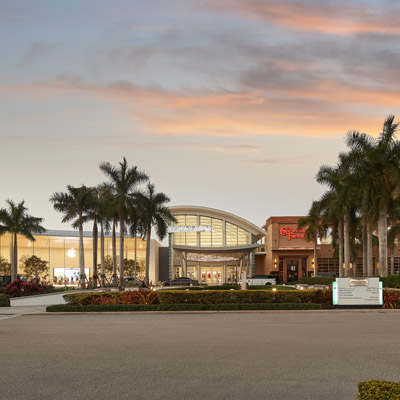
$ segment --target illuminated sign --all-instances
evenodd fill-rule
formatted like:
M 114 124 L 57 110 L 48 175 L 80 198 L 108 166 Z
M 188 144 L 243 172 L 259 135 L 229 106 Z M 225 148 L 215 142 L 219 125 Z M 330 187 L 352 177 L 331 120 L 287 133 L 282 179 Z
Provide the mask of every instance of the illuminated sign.
M 75 249 L 73 248 L 71 248 L 71 249 L 67 251 L 67 254 L 69 258 L 74 258 L 76 255 Z
M 198 225 L 196 226 L 169 226 L 167 232 L 170 233 L 183 233 L 202 232 L 211 232 L 211 225 L 207 225 L 203 226 L 202 225 Z
M 305 228 L 295 229 L 287 226 L 285 227 L 280 228 L 280 235 L 289 237 L 288 238 L 288 240 L 295 239 L 305 239 L 304 234 L 306 231 L 306 229 Z

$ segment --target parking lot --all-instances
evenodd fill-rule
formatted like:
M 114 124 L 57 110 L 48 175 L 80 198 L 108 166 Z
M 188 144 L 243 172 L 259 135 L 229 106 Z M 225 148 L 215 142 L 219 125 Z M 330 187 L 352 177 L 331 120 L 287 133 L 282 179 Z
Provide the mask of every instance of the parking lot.
M 397 366 L 400 354 L 398 340 L 400 328 L 400 314 L 396 312 L 371 311 L 366 312 L 255 312 L 114 314 L 24 315 L 0 320 L 1 353 L 2 371 L 0 375 L 2 398 L 19 400 L 28 399 L 105 399 L 109 398 L 132 399 L 333 399 L 356 399 L 357 382 L 372 378 L 400 381 Z

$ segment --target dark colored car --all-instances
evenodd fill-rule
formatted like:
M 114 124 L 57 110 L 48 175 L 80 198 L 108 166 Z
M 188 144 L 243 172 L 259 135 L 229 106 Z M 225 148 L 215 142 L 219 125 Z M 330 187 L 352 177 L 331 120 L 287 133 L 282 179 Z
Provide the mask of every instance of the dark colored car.
M 165 280 L 162 284 L 165 286 L 190 286 L 190 285 L 194 286 L 198 286 L 199 284 L 199 282 L 188 277 L 180 277 L 178 278 L 166 281 Z

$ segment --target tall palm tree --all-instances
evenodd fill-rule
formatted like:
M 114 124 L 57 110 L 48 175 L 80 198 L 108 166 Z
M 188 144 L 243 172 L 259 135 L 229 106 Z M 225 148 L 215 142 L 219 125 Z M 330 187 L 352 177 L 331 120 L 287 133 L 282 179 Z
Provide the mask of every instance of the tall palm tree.
M 110 222 L 114 209 L 114 200 L 111 188 L 106 184 L 100 184 L 97 189 L 99 205 L 97 217 L 100 225 L 100 257 L 101 279 L 101 287 L 105 287 L 105 231 L 110 231 Z M 113 261 L 116 263 L 116 260 Z
M 119 163 L 119 167 L 115 167 L 108 162 L 101 163 L 100 166 L 101 171 L 110 179 L 110 184 L 113 190 L 119 219 L 120 237 L 120 251 L 119 258 L 120 280 L 120 287 L 123 287 L 124 273 L 123 274 L 124 266 L 124 244 L 125 224 L 127 217 L 127 210 L 129 201 L 132 197 L 132 193 L 135 189 L 137 185 L 148 180 L 148 176 L 143 172 L 137 170 L 137 167 L 129 167 L 126 158 L 124 157 L 122 162 Z
M 318 267 L 316 245 L 317 247 L 318 238 L 321 239 L 325 237 L 327 233 L 327 226 L 323 223 L 322 219 L 321 210 L 321 203 L 318 201 L 313 201 L 307 217 L 300 218 L 298 221 L 298 228 L 307 228 L 305 234 L 305 239 L 309 242 L 313 242 L 314 258 L 314 267 L 315 277 L 318 273 Z
M 366 134 L 353 131 L 348 133 L 347 138 L 347 145 L 352 149 L 361 151 L 364 155 L 364 159 L 368 174 L 368 183 L 365 188 L 365 192 L 364 196 L 368 196 L 374 212 L 378 215 L 379 255 L 379 271 L 381 276 L 387 276 L 387 224 L 390 201 L 399 194 L 400 178 L 400 144 L 396 139 L 396 133 L 398 129 L 398 123 L 394 124 L 394 115 L 389 115 L 384 122 L 382 130 L 378 138 Z
M 129 209 L 128 214 L 129 231 L 132 237 L 134 237 L 134 266 L 135 264 L 134 271 L 135 271 L 134 276 L 136 280 L 137 277 L 137 240 L 138 234 L 142 238 L 144 238 L 146 234 L 146 230 L 141 217 L 141 212 L 140 207 L 136 199 L 132 203 Z
M 64 213 L 64 216 L 62 220 L 63 223 L 73 220 L 72 226 L 79 229 L 79 256 L 80 278 L 80 285 L 83 290 L 85 287 L 85 267 L 84 254 L 83 231 L 83 224 L 87 217 L 93 197 L 93 189 L 83 185 L 80 187 L 73 187 L 68 184 L 66 193 L 60 192 L 54 193 L 50 199 L 55 210 Z
M 153 184 L 149 183 L 148 182 L 145 193 L 136 192 L 136 196 L 140 209 L 141 219 L 145 227 L 146 231 L 146 283 L 149 284 L 149 273 L 150 251 L 151 232 L 153 225 L 160 240 L 163 240 L 167 233 L 167 228 L 170 222 L 177 222 L 166 205 L 170 200 L 163 192 L 156 193 Z
M 33 241 L 37 240 L 32 236 L 36 233 L 42 233 L 46 231 L 42 225 L 43 219 L 31 216 L 27 213 L 28 209 L 24 205 L 24 201 L 18 204 L 11 200 L 5 200 L 9 207 L 0 209 L 0 236 L 5 233 L 8 232 L 12 234 L 12 246 L 11 269 L 11 276 L 12 280 L 17 279 L 18 273 L 18 234 L 22 235 L 29 240 Z

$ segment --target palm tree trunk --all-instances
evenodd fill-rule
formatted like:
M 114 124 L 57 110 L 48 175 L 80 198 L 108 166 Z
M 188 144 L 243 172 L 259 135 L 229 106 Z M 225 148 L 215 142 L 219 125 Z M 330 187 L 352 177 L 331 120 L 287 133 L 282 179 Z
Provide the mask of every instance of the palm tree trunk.
M 343 220 L 341 217 L 339 220 L 338 227 L 339 253 L 339 277 L 343 277 Z
M 104 263 L 105 251 L 105 240 L 104 235 L 103 220 L 100 224 L 101 230 L 100 253 L 101 273 L 101 287 L 104 288 L 105 286 L 105 267 Z
M 147 228 L 146 237 L 146 274 L 145 278 L 146 284 L 149 284 L 149 272 L 150 254 L 150 249 L 151 231 L 151 226 L 150 224 Z
M 379 274 L 383 277 L 387 277 L 387 214 L 386 205 L 380 210 L 378 223 L 379 245 Z
M 372 226 L 368 222 L 367 227 L 367 276 L 372 278 L 373 274 L 373 255 L 372 236 Z
M 314 244 L 313 248 L 314 252 L 314 275 L 316 278 L 318 274 L 318 270 L 317 265 L 318 267 L 317 258 L 317 253 L 316 249 L 317 241 L 317 236 L 315 233 L 314 240 Z
M 124 225 L 125 221 L 123 217 L 121 215 L 120 220 L 120 248 L 119 261 L 120 281 L 119 286 L 121 291 L 124 287 L 124 236 Z
M 112 281 L 114 286 L 117 286 L 117 263 L 116 244 L 116 226 L 115 220 L 113 220 L 112 235 L 112 248 L 113 268 L 113 272 Z
M 79 256 L 80 276 L 80 283 L 81 289 L 85 289 L 86 285 L 85 284 L 85 274 L 84 253 L 83 232 L 83 226 L 81 222 L 79 224 Z
M 368 275 L 367 264 L 368 256 L 367 237 L 367 224 L 365 220 L 363 222 L 362 243 L 363 241 L 363 277 L 367 277 Z
M 390 274 L 394 275 L 394 249 L 395 247 L 394 242 L 391 246 L 390 251 L 390 258 L 391 262 L 390 269 Z
M 93 287 L 97 289 L 98 283 L 98 269 L 97 265 L 98 245 L 98 232 L 97 221 L 95 220 L 94 219 L 93 232 L 93 278 L 92 276 L 93 282 Z
M 350 263 L 350 244 L 349 223 L 349 218 L 348 214 L 345 214 L 343 228 L 344 226 L 344 253 L 345 273 L 345 277 L 349 277 Z
M 137 234 L 135 231 L 135 239 L 134 256 L 135 260 L 134 261 L 134 269 L 135 267 L 134 273 L 134 277 L 136 281 L 137 275 Z
M 11 276 L 12 281 L 17 279 L 18 277 L 18 250 L 17 237 L 17 233 L 13 233 L 13 244 L 12 248 L 13 252 L 12 263 L 12 268 L 11 272 L 12 274 L 12 278 Z

